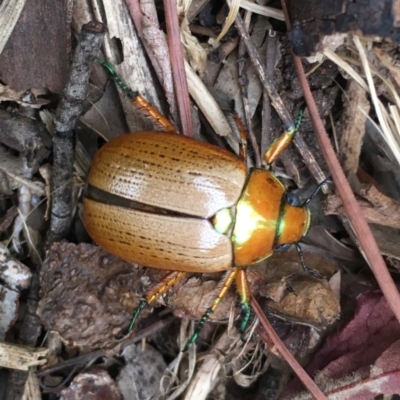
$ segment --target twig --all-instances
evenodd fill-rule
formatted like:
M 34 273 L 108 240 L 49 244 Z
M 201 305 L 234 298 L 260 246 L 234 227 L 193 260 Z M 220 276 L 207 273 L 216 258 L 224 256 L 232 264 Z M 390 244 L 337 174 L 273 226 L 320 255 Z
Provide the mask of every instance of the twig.
M 266 150 L 269 145 L 272 141 L 271 127 L 271 100 L 268 95 L 265 89 L 264 91 L 263 99 L 262 116 L 262 122 L 261 145 L 261 153 L 263 154 Z M 273 72 L 275 67 L 277 52 L 277 37 L 276 33 L 273 35 L 271 30 L 269 30 L 267 41 L 267 47 L 265 60 L 266 70 L 266 74 L 269 79 L 272 79 Z
M 57 109 L 55 121 L 55 131 L 53 141 L 54 160 L 53 179 L 53 190 L 54 194 L 51 215 L 51 223 L 47 238 L 47 246 L 63 238 L 68 233 L 72 219 L 72 185 L 74 154 L 74 134 L 73 130 L 82 110 L 82 103 L 87 97 L 88 86 L 91 69 L 100 48 L 105 32 L 105 26 L 101 23 L 92 21 L 82 27 L 82 31 L 80 41 L 76 49 L 67 84 L 61 101 Z

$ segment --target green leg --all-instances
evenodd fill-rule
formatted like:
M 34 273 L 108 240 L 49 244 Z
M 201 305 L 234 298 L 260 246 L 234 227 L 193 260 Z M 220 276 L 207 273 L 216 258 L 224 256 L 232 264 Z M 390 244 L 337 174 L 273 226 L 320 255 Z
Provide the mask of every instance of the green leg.
M 206 311 L 203 315 L 192 336 L 186 344 L 184 348 L 184 351 L 188 350 L 196 341 L 198 339 L 200 332 L 204 325 L 216 308 L 221 300 L 226 294 L 234 280 L 238 272 L 237 267 L 228 271 L 223 278 L 219 284 L 220 289 L 216 297 L 211 305 Z
M 242 310 L 242 314 L 240 328 L 239 328 L 242 335 L 244 333 L 249 323 L 251 313 L 251 309 L 249 303 L 241 303 Z
M 132 317 L 130 324 L 128 328 L 128 332 L 129 334 L 132 330 L 142 310 L 146 308 L 148 306 L 148 302 L 144 299 L 142 299 L 139 304 Z

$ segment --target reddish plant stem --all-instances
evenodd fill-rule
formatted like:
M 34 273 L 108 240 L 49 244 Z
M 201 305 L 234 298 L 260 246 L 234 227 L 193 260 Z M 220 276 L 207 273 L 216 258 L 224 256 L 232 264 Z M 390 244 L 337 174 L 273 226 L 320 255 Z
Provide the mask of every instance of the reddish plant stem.
M 176 0 L 163 0 L 164 5 L 166 22 L 167 37 L 171 62 L 175 91 L 181 123 L 181 133 L 187 136 L 193 137 L 193 126 L 189 95 L 184 64 L 184 60 L 181 42 Z
M 296 374 L 302 382 L 307 388 L 316 400 L 327 400 L 325 395 L 311 378 L 304 370 L 287 348 L 273 328 L 264 313 L 257 301 L 252 296 L 251 300 L 251 304 L 252 308 L 256 314 L 260 321 L 260 322 L 277 349 L 281 355 L 291 367 Z

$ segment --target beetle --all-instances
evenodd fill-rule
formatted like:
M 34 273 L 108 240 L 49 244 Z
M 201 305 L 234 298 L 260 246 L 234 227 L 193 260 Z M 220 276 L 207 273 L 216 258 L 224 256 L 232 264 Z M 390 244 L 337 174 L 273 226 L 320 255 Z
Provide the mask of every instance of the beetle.
M 130 330 L 141 310 L 155 301 L 188 273 L 225 272 L 218 287 L 218 293 L 201 319 L 187 347 L 195 342 L 202 327 L 234 281 L 245 313 L 239 330 L 244 331 L 250 316 L 250 291 L 245 269 L 271 256 L 275 250 L 297 244 L 308 233 L 311 215 L 306 203 L 301 203 L 296 196 L 286 191 L 282 183 L 270 170 L 270 166 L 290 143 L 296 131 L 295 127 L 288 129 L 270 145 L 264 155 L 264 167 L 247 170 L 246 161 L 246 134 L 240 120 L 235 118 L 241 138 L 240 154 L 237 156 L 224 149 L 177 134 L 167 119 L 135 92 L 129 91 L 110 66 L 105 64 L 117 82 L 128 94 L 136 106 L 165 131 L 134 132 L 115 138 L 106 144 L 96 153 L 87 179 L 88 190 L 83 202 L 84 225 L 94 241 L 111 253 L 125 260 L 150 267 L 169 271 L 163 279 L 145 295 L 132 319 Z

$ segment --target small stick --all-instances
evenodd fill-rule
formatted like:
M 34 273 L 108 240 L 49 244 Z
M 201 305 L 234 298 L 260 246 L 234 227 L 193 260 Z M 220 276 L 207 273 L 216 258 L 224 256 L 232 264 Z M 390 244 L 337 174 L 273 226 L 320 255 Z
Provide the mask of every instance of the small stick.
M 55 120 L 55 131 L 53 139 L 53 152 L 54 156 L 53 175 L 53 198 L 50 229 L 47 235 L 46 242 L 47 247 L 65 237 L 69 231 L 72 219 L 72 186 L 74 155 L 74 129 L 77 121 L 82 111 L 82 104 L 87 96 L 89 79 L 92 67 L 102 43 L 105 32 L 105 25 L 99 22 L 92 21 L 82 27 L 81 38 L 75 52 L 69 75 L 68 82 L 64 90 L 63 97 L 57 109 Z
M 261 154 L 264 154 L 269 145 L 272 141 L 271 120 L 271 101 L 266 90 L 264 89 L 263 99 L 262 116 L 262 122 L 261 145 Z M 266 76 L 272 80 L 274 70 L 276 61 L 277 49 L 277 36 L 275 32 L 270 29 L 268 32 L 267 43 L 267 48 L 265 60 L 266 70 Z

